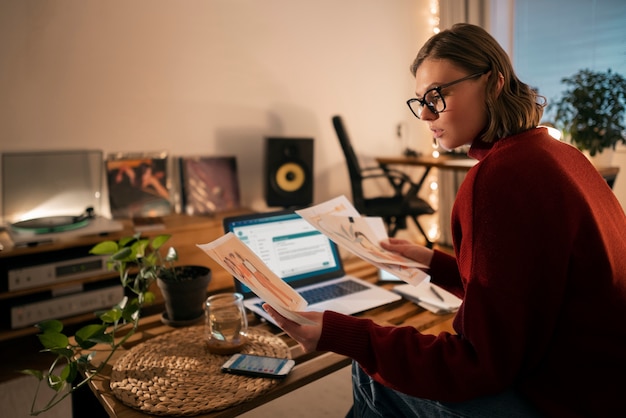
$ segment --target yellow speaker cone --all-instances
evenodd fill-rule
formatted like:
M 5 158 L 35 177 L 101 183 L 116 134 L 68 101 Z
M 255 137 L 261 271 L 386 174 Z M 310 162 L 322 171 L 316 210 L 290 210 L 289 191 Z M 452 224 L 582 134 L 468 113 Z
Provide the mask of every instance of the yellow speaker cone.
M 290 162 L 280 166 L 276 172 L 276 183 L 280 189 L 289 192 L 295 191 L 301 188 L 304 184 L 306 175 L 304 169 L 298 164 Z

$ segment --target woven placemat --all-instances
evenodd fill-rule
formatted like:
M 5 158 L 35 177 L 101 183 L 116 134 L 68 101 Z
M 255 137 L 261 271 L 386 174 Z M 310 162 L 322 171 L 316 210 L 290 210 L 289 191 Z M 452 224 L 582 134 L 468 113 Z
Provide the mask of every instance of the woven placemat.
M 249 377 L 222 373 L 221 366 L 230 356 L 210 354 L 207 349 L 202 325 L 177 330 L 151 339 L 132 348 L 115 363 L 111 376 L 110 386 L 115 397 L 128 406 L 154 415 L 191 416 L 227 408 L 251 399 L 277 385 L 281 381 L 276 379 Z M 241 352 L 244 353 L 286 358 L 289 354 L 288 346 L 279 338 L 267 332 L 256 329 L 249 329 L 248 342 Z

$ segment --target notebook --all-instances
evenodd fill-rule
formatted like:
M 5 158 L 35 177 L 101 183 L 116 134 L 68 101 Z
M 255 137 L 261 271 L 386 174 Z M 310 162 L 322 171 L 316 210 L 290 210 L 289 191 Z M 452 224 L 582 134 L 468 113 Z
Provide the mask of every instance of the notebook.
M 338 248 L 335 243 L 290 209 L 272 212 L 257 213 L 227 217 L 223 220 L 224 231 L 233 233 L 244 243 L 279 277 L 286 282 L 305 298 L 308 303 L 307 310 L 319 311 L 330 310 L 350 315 L 400 300 L 402 296 L 358 278 L 345 274 Z M 244 305 L 253 312 L 270 321 L 274 322 L 261 306 L 263 302 L 245 285 L 235 278 L 236 291 L 244 295 Z

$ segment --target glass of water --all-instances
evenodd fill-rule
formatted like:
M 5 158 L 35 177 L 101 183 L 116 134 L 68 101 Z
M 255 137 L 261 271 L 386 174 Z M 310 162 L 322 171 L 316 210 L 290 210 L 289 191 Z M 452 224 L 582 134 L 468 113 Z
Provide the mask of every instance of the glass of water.
M 207 298 L 205 305 L 205 326 L 208 348 L 211 353 L 220 354 L 232 354 L 240 351 L 247 342 L 247 318 L 243 301 L 243 296 L 239 293 L 220 293 Z

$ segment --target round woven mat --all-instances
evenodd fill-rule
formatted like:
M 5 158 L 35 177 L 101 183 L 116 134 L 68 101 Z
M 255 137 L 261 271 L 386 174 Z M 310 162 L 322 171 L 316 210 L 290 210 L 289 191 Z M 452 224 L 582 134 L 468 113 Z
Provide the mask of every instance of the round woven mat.
M 117 361 L 113 367 L 110 385 L 113 394 L 127 406 L 155 415 L 184 416 L 191 416 L 222 409 L 247 401 L 268 390 L 279 383 L 279 379 L 259 378 L 221 373 L 221 366 L 230 356 L 210 354 L 206 347 L 203 326 L 194 326 L 177 330 L 151 339 L 132 348 Z M 288 346 L 279 338 L 267 332 L 251 328 L 248 333 L 248 342 L 241 352 L 244 353 L 286 358 L 290 356 Z

